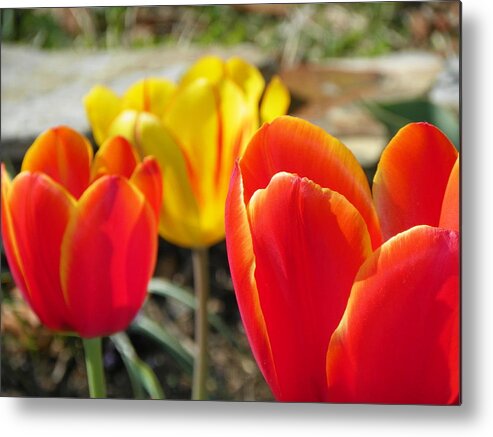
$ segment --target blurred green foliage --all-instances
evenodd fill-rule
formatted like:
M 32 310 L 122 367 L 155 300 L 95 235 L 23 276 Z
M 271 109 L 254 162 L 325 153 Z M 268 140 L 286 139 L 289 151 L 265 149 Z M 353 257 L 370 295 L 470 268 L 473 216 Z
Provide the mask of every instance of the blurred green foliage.
M 425 98 L 387 103 L 371 101 L 365 102 L 364 106 L 369 110 L 376 119 L 383 123 L 387 130 L 390 138 L 394 136 L 402 127 L 411 122 L 419 122 L 424 120 L 438 127 L 451 141 L 458 150 L 460 147 L 460 129 L 457 115 L 451 110 L 445 107 L 439 106 L 426 99 Z
M 2 40 L 6 42 L 12 41 L 28 43 L 45 48 L 53 48 L 64 47 L 70 44 L 71 40 L 68 34 L 61 28 L 59 24 L 53 16 L 47 13 L 38 13 L 34 10 L 24 9 L 3 9 L 1 12 L 1 18 Z
M 268 51 L 277 52 L 296 50 L 299 60 L 317 60 L 337 56 L 366 56 L 379 55 L 390 51 L 417 47 L 441 51 L 450 51 L 451 46 L 457 46 L 458 34 L 459 2 L 364 2 L 360 3 L 325 3 L 280 5 L 235 5 L 71 8 L 5 9 L 1 11 L 2 40 L 6 42 L 25 42 L 42 48 L 79 47 L 142 47 L 160 43 L 179 44 L 214 44 L 231 45 L 241 43 L 253 43 Z

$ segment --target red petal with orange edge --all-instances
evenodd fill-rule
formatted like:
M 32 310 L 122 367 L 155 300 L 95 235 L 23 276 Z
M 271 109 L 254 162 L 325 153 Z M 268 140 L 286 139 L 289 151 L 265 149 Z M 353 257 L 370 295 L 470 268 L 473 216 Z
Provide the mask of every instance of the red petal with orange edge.
M 327 399 L 325 361 L 327 345 L 343 314 L 355 275 L 364 260 L 371 252 L 371 243 L 365 222 L 357 210 L 342 195 L 327 189 L 322 189 L 308 179 L 285 173 L 275 175 L 267 188 L 256 192 L 250 201 L 249 208 L 252 237 L 256 263 L 255 275 L 260 302 L 270 341 L 279 383 L 279 392 L 275 393 L 277 399 L 284 401 L 323 401 Z
M 4 163 L 1 163 L 1 217 L 2 219 L 1 223 L 2 241 L 9 267 L 11 273 L 15 283 L 19 288 L 28 302 L 30 302 L 28 291 L 24 278 L 21 261 L 19 257 L 15 235 L 12 228 L 12 221 L 10 207 L 10 194 L 12 182 L 6 170 Z
M 16 283 L 21 289 L 41 321 L 48 327 L 55 330 L 72 330 L 72 321 L 68 313 L 60 282 L 60 257 L 62 240 L 69 220 L 74 208 L 74 199 L 59 185 L 43 174 L 24 172 L 15 177 L 10 190 L 9 203 L 10 220 L 7 221 L 10 232 L 6 248 L 10 252 L 9 261 L 13 261 L 12 266 L 16 272 L 17 280 L 21 274 L 24 279 Z
M 401 129 L 388 144 L 381 157 L 373 183 L 373 194 L 385 240 L 398 233 L 417 225 L 425 224 L 438 227 L 443 199 L 449 176 L 457 156 L 457 152 L 453 145 L 439 129 L 427 123 L 412 123 Z
M 227 197 L 225 211 L 225 221 L 227 252 L 232 279 L 241 316 L 254 356 L 264 377 L 274 393 L 279 393 L 276 371 L 265 323 L 260 305 L 257 287 L 254 276 L 255 268 L 255 258 L 244 198 L 241 176 L 238 165 L 235 165 L 231 180 L 230 189 Z
M 130 180 L 132 183 L 140 189 L 153 209 L 156 219 L 156 227 L 158 222 L 162 204 L 162 175 L 160 167 L 156 160 L 152 157 L 146 157 L 142 163 L 138 165 Z
M 125 329 L 135 316 L 142 305 L 147 293 L 147 285 L 155 266 L 157 239 L 153 211 L 140 191 L 133 187 L 126 179 L 116 176 L 104 176 L 96 181 L 83 195 L 78 203 L 76 213 L 70 222 L 63 242 L 61 264 L 62 286 L 67 296 L 72 317 L 75 323 L 76 331 L 83 337 L 92 337 L 106 335 Z
M 126 178 L 130 178 L 135 168 L 139 161 L 138 157 L 132 146 L 128 140 L 121 136 L 115 136 L 105 141 L 95 155 L 91 171 L 91 179 L 92 181 L 104 175 L 120 175 Z
M 439 226 L 457 231 L 459 231 L 460 202 L 459 183 L 460 176 L 459 163 L 459 158 L 458 156 L 449 178 L 443 201 L 441 211 Z
M 322 187 L 331 189 L 345 196 L 349 202 L 353 204 L 362 216 L 367 224 L 374 249 L 381 244 L 381 233 L 377 215 L 373 203 L 367 179 L 360 165 L 350 151 L 342 143 L 319 128 L 303 120 L 287 116 L 276 118 L 271 124 L 266 124 L 255 134 L 240 161 L 240 165 L 245 187 L 245 197 L 247 202 L 257 189 L 266 187 L 274 174 L 284 171 L 306 177 Z
M 64 186 L 74 197 L 78 198 L 88 186 L 90 174 L 90 165 L 93 153 L 90 145 L 88 141 L 85 137 L 74 130 L 64 126 L 60 126 L 46 131 L 39 136 L 31 146 L 25 155 L 22 166 L 22 171 L 39 172 L 45 173 L 57 182 Z
M 424 226 L 419 226 L 398 235 L 382 245 L 365 263 L 358 273 L 344 317 L 331 339 L 327 355 L 327 376 L 330 400 L 336 402 L 377 403 L 448 404 L 457 402 L 459 391 L 459 270 L 458 234 L 452 231 Z

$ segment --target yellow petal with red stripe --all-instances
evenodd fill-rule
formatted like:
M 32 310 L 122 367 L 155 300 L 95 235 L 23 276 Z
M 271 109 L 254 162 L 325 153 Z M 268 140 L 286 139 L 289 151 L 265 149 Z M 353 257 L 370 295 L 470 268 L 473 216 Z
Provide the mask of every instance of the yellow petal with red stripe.
M 255 105 L 258 108 L 259 101 L 265 86 L 265 81 L 259 70 L 253 65 L 238 57 L 231 57 L 225 64 L 226 71 L 228 78 L 238 85 L 243 92 L 249 104 Z
M 162 185 L 164 201 L 160 213 L 159 233 L 170 242 L 186 247 L 191 247 L 205 244 L 201 233 L 199 211 L 190 180 L 187 163 L 178 144 L 157 118 L 151 114 L 143 113 L 138 118 L 138 122 L 136 130 L 137 138 L 137 149 L 141 151 L 142 155 L 152 155 L 158 162 L 162 172 Z
M 147 78 L 139 81 L 132 85 L 125 93 L 122 98 L 122 108 L 149 112 L 162 117 L 171 98 L 177 86 L 172 82 L 166 79 L 158 78 Z
M 214 243 L 224 237 L 224 203 L 226 195 L 226 191 L 218 197 L 217 185 L 223 171 L 231 170 L 235 158 L 231 158 L 228 168 L 222 168 L 221 164 L 224 143 L 221 113 L 221 99 L 219 89 L 206 80 L 198 79 L 178 91 L 164 118 L 164 123 L 173 138 L 178 142 L 187 164 L 187 168 L 191 186 L 198 205 L 200 233 L 204 242 Z
M 24 158 L 22 165 L 22 171 L 37 172 L 42 172 L 49 176 L 55 181 L 64 186 L 74 197 L 78 198 L 88 186 L 90 178 L 90 168 L 93 152 L 90 144 L 87 138 L 70 128 L 65 126 L 61 126 L 44 131 L 34 142 L 28 150 Z

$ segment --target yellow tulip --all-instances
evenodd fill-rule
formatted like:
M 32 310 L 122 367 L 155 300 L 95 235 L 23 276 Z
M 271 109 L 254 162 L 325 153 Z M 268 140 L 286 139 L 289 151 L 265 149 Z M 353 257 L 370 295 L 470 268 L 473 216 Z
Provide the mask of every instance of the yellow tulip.
M 268 121 L 287 112 L 290 101 L 289 93 L 278 77 L 274 77 L 268 87 L 258 69 L 237 57 L 224 61 L 214 55 L 202 58 L 188 69 L 177 84 L 165 79 L 149 78 L 141 80 L 133 85 L 120 97 L 104 86 L 95 86 L 84 99 L 85 108 L 96 142 L 101 145 L 109 136 L 122 135 L 132 143 L 141 157 L 153 155 L 162 167 L 164 201 L 160 214 L 159 232 L 168 241 L 184 247 L 206 247 L 224 239 L 224 206 L 234 163 L 261 122 Z

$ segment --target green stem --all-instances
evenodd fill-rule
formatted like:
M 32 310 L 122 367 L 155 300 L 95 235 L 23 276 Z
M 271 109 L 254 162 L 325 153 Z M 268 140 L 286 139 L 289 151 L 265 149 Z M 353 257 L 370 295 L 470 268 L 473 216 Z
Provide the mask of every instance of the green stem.
M 206 386 L 208 361 L 207 350 L 208 325 L 207 318 L 207 305 L 209 290 L 208 253 L 208 248 L 196 248 L 192 250 L 193 271 L 194 277 L 194 285 L 197 302 L 195 317 L 195 331 L 196 353 L 194 364 L 192 395 L 192 400 L 203 400 L 207 399 L 207 393 Z
M 82 338 L 84 347 L 87 375 L 90 397 L 93 398 L 106 398 L 106 390 L 105 379 L 102 356 L 102 340 L 100 336 L 95 338 L 88 339 Z

